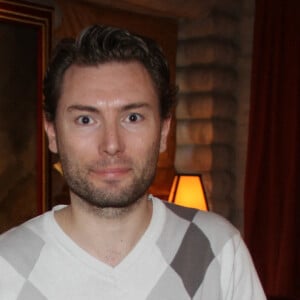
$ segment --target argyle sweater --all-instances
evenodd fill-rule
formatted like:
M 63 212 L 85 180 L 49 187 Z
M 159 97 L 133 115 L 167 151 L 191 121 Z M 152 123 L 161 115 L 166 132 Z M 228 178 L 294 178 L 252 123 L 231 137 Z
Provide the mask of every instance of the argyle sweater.
M 182 300 L 191 299 L 214 300 L 230 299 L 239 300 L 266 300 L 251 259 L 238 231 L 222 218 L 212 213 L 202 212 L 169 204 L 152 197 L 153 205 L 153 213 L 151 221 L 146 231 L 135 247 L 123 261 L 115 267 L 108 266 L 85 252 L 66 235 L 55 221 L 53 211 L 48 212 L 17 227 L 0 236 L 0 300 L 40 300 L 44 299 L 63 300 L 75 300 L 79 299 L 90 300 Z M 54 210 L 61 209 L 55 206 Z

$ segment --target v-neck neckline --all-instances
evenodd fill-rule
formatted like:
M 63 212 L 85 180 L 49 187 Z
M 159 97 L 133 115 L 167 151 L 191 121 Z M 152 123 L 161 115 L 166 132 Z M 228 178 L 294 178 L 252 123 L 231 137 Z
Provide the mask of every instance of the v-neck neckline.
M 148 201 L 152 201 L 153 209 L 150 222 L 146 230 L 138 242 L 125 258 L 117 265 L 113 267 L 99 260 L 84 250 L 67 235 L 58 224 L 54 216 L 54 212 L 66 206 L 59 205 L 54 207 L 48 214 L 47 224 L 49 227 L 53 237 L 66 251 L 88 267 L 96 270 L 96 272 L 102 272 L 108 275 L 108 274 L 115 275 L 119 273 L 122 274 L 135 264 L 149 251 L 151 251 L 151 247 L 154 247 L 161 233 L 165 218 L 165 207 L 161 201 L 155 197 L 151 196 Z

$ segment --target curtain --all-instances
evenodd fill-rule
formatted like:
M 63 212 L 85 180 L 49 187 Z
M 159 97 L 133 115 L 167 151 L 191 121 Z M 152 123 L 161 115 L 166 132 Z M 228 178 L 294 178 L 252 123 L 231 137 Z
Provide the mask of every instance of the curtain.
M 300 116 L 300 0 L 256 0 L 252 74 L 248 148 L 245 187 L 245 239 L 247 243 L 265 290 L 268 295 L 289 297 L 293 299 L 300 299 L 300 213 Z

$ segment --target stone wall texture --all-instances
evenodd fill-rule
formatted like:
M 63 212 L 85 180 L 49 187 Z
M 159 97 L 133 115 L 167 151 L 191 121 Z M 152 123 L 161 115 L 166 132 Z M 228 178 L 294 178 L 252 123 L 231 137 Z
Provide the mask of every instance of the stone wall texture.
M 228 0 L 224 1 L 218 0 L 208 14 L 200 19 L 182 19 L 179 25 L 176 80 L 179 88 L 178 105 L 176 113 L 177 125 L 176 137 L 177 141 L 175 167 L 178 173 L 189 173 L 202 174 L 207 196 L 211 210 L 221 214 L 232 221 L 241 228 L 243 215 L 243 181 L 244 177 L 247 142 L 247 127 L 249 108 L 249 85 L 251 57 L 251 46 L 253 11 L 253 0 L 246 0 L 242 1 Z

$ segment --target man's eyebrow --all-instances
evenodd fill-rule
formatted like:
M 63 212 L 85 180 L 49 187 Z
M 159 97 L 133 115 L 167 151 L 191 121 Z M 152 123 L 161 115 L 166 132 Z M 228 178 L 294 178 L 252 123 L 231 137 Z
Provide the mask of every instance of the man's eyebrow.
M 128 104 L 123 107 L 122 106 L 122 110 L 126 111 L 127 110 L 135 109 L 144 108 L 150 108 L 150 107 L 149 103 L 142 102 L 140 103 L 132 103 Z
M 68 112 L 77 111 L 89 112 L 94 113 L 99 113 L 99 109 L 93 106 L 85 105 L 75 104 L 70 106 L 67 109 Z M 121 111 L 126 111 L 134 109 L 145 108 L 150 108 L 150 106 L 148 103 L 144 102 L 138 102 L 136 103 L 130 103 L 125 105 L 121 107 L 120 108 Z
M 92 112 L 96 113 L 99 112 L 98 109 L 92 106 L 83 105 L 76 104 L 69 106 L 67 109 L 67 111 L 71 112 L 74 111 L 79 111 Z

